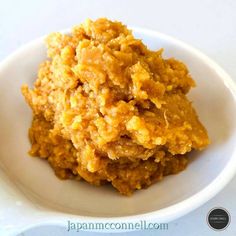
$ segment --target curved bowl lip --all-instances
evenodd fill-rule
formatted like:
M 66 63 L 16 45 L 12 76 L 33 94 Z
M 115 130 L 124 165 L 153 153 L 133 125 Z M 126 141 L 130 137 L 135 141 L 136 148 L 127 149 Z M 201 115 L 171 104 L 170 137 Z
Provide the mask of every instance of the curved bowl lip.
M 52 224 L 55 225 L 65 225 L 65 220 L 71 219 L 78 220 L 78 219 L 84 222 L 131 222 L 135 223 L 141 220 L 149 222 L 169 222 L 182 216 L 196 209 L 212 198 L 227 185 L 233 177 L 236 171 L 236 147 L 230 159 L 225 167 L 217 177 L 207 186 L 200 191 L 188 198 L 180 202 L 161 209 L 141 214 L 132 215 L 116 217 L 99 217 L 76 215 L 64 213 L 50 212 L 45 214 L 40 222 L 30 224 L 26 227 L 22 227 L 22 231 L 36 226 Z M 150 36 L 167 41 L 185 50 L 189 53 L 203 61 L 217 73 L 224 84 L 230 91 L 236 103 L 236 86 L 233 80 L 220 66 L 207 56 L 195 48 L 180 40 L 173 37 L 154 30 L 130 26 L 129 28 L 135 33 L 140 33 L 146 36 Z M 14 58 L 19 56 L 24 50 L 29 50 L 39 44 L 41 44 L 45 36 L 44 36 L 27 43 L 11 54 L 7 58 L 0 62 L 0 71 L 5 69 L 3 68 L 12 62 Z M 62 30 L 58 32 L 67 33 L 70 31 L 68 30 Z

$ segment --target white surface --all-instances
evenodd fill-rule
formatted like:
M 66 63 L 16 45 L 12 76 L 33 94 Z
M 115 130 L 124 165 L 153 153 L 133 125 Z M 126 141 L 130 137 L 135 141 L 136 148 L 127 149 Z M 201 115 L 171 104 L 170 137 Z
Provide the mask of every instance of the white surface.
M 49 32 L 69 27 L 84 20 L 88 16 L 94 18 L 101 16 L 105 16 L 123 21 L 127 24 L 152 28 L 177 37 L 199 48 L 215 60 L 234 77 L 236 76 L 235 64 L 236 46 L 236 34 L 235 30 L 236 26 L 236 5 L 235 1 L 206 1 L 199 3 L 200 1 L 127 1 L 123 0 L 115 1 L 91 1 L 87 0 L 83 1 L 48 1 L 47 6 L 45 1 L 1 1 L 0 10 L 0 59 L 2 59 L 11 52 L 23 43 Z M 210 208 L 217 206 L 222 206 L 228 209 L 232 217 L 232 222 L 227 231 L 219 233 L 222 235 L 235 235 L 236 231 L 235 224 L 233 227 L 233 221 L 236 215 L 236 204 L 233 199 L 236 193 L 235 182 L 235 178 L 228 187 L 216 197 L 205 205 L 189 215 L 182 218 L 170 224 L 169 231 L 163 232 L 163 235 L 183 235 L 183 233 L 194 235 L 214 235 L 215 233 L 207 227 L 205 220 L 206 215 Z M 29 231 L 26 235 L 45 235 L 51 235 L 55 228 L 51 227 L 45 230 L 41 228 L 41 231 L 37 229 Z M 62 229 L 57 229 L 55 235 L 70 235 Z M 139 232 L 140 236 L 148 232 Z M 81 235 L 91 235 L 88 232 Z M 130 9 L 135 5 L 134 9 Z
M 59 181 L 47 163 L 39 159 L 26 158 L 29 147 L 27 132 L 31 122 L 32 115 L 30 109 L 25 103 L 20 91 L 22 84 L 33 84 L 39 63 L 46 59 L 46 48 L 42 38 L 26 45 L 0 64 L 0 91 L 2 95 L 0 102 L 1 111 L 0 116 L 0 130 L 2 130 L 0 153 L 1 158 L 0 165 L 0 179 L 5 180 L 0 183 L 0 207 L 1 211 L 0 232 L 6 236 L 11 235 L 37 225 L 56 223 L 64 226 L 69 218 L 71 221 L 100 222 L 130 222 L 134 224 L 143 220 L 147 222 L 169 222 L 182 216 L 198 207 L 214 196 L 231 180 L 236 170 L 236 117 L 236 87 L 231 78 L 217 65 L 201 53 L 189 46 L 168 36 L 153 31 L 142 29 L 133 30 L 136 37 L 141 38 L 149 48 L 156 50 L 160 48 L 165 48 L 164 57 L 172 56 L 186 62 L 190 71 L 198 86 L 188 94 L 193 102 L 201 119 L 207 128 L 211 139 L 211 145 L 204 151 L 191 153 L 190 164 L 186 170 L 176 175 L 169 176 L 157 184 L 153 185 L 144 191 L 138 191 L 130 198 L 123 197 L 115 192 L 111 187 L 107 186 L 96 188 L 84 182 L 68 181 Z

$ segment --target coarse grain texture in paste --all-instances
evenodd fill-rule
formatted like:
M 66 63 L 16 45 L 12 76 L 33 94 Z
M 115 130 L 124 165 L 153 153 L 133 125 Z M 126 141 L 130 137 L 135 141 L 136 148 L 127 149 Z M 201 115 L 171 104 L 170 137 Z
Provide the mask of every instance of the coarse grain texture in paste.
M 57 176 L 63 179 L 69 178 L 82 179 L 94 185 L 110 183 L 121 193 L 129 196 L 134 190 L 144 188 L 168 175 L 177 173 L 186 167 L 188 160 L 186 154 L 194 149 L 201 150 L 209 144 L 209 140 L 206 130 L 200 122 L 195 111 L 186 95 L 195 84 L 186 67 L 183 63 L 173 58 L 163 60 L 162 49 L 153 52 L 145 46 L 140 39 L 134 38 L 131 31 L 125 26 L 119 22 L 113 22 L 104 18 L 94 21 L 88 20 L 84 23 L 73 28 L 71 34 L 53 33 L 47 37 L 48 59 L 41 64 L 33 89 L 29 89 L 27 85 L 22 85 L 22 92 L 27 102 L 33 110 L 33 120 L 29 135 L 32 146 L 30 154 L 47 160 L 54 170 Z

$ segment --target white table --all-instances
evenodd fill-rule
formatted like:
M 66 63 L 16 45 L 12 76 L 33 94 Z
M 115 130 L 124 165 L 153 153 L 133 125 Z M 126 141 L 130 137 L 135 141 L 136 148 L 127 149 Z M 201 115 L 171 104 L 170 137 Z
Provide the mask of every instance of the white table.
M 151 28 L 176 37 L 198 48 L 216 61 L 236 80 L 236 0 L 207 0 L 203 1 L 199 0 L 124 0 L 40 0 L 36 1 L 26 0 L 0 0 L 0 61 L 21 45 L 44 34 L 54 31 L 70 27 L 81 22 L 88 17 L 95 19 L 102 16 L 119 20 L 129 25 Z M 173 235 L 177 236 L 188 235 L 194 236 L 207 235 L 222 235 L 231 236 L 236 235 L 236 226 L 234 221 L 236 218 L 236 178 L 234 178 L 230 184 L 219 194 L 203 206 L 191 213 L 169 224 L 169 231 L 143 231 L 127 233 L 122 235 Z M 225 208 L 230 212 L 232 219 L 231 224 L 226 231 L 216 232 L 207 227 L 206 216 L 209 210 L 217 206 L 221 206 Z M 44 226 L 46 227 L 35 228 L 21 234 L 21 235 L 28 236 L 78 235 L 78 233 L 69 233 L 63 228 L 55 226 Z M 79 235 L 89 236 L 95 234 L 87 232 L 80 232 Z

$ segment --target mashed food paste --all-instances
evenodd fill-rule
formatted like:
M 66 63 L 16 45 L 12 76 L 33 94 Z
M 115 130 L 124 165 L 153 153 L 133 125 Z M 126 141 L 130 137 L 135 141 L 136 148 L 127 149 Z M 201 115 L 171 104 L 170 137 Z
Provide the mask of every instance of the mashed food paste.
M 209 144 L 209 139 L 206 130 L 200 122 L 195 110 L 186 95 L 195 84 L 184 64 L 174 58 L 166 59 L 162 57 L 162 49 L 155 51 L 149 50 L 143 42 L 132 35 L 132 31 L 119 22 L 113 22 L 106 19 L 99 19 L 95 21 L 88 20 L 84 23 L 73 28 L 71 34 L 52 33 L 46 40 L 48 59 L 40 65 L 37 78 L 32 89 L 29 89 L 27 85 L 22 85 L 22 92 L 33 113 L 32 125 L 29 131 L 29 136 L 32 146 L 30 154 L 47 160 L 54 170 L 56 175 L 62 179 L 82 179 L 94 185 L 101 185 L 110 182 L 121 194 L 130 195 L 134 190 L 144 188 L 160 180 L 166 175 L 175 174 L 185 169 L 188 162 L 187 153 L 194 149 L 201 150 Z

